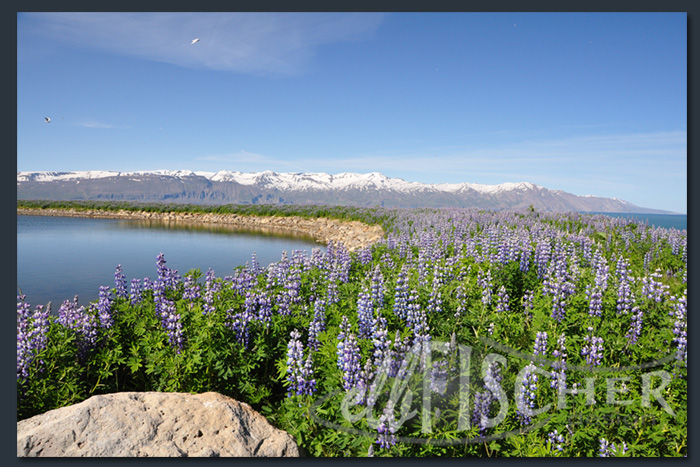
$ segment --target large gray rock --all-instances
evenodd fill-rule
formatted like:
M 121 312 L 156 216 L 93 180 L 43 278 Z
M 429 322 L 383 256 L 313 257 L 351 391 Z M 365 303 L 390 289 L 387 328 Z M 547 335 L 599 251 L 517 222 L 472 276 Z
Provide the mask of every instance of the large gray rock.
M 209 456 L 299 457 L 299 450 L 293 438 L 287 433 L 274 427 L 261 415 L 248 405 L 214 392 L 198 394 L 147 392 L 123 392 L 92 397 L 78 404 L 49 411 L 17 423 L 17 456 L 51 456 L 110 457 L 133 456 L 164 457 Z

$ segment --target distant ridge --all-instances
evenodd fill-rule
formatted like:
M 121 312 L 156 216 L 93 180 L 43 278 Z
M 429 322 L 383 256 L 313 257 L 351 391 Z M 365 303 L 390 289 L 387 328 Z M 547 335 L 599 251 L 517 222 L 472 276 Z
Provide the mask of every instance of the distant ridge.
M 328 174 L 324 173 L 278 173 L 270 171 L 250 173 L 232 171 L 198 172 L 183 170 L 159 170 L 127 172 L 105 171 L 44 172 L 17 172 L 17 199 L 75 200 L 112 200 L 201 204 L 315 204 L 361 206 L 406 207 L 471 207 L 490 210 L 525 209 L 531 206 L 542 212 L 606 212 L 667 214 L 671 212 L 636 206 L 623 200 L 586 195 L 582 196 L 545 188 L 528 182 L 506 183 L 491 185 L 460 183 L 427 184 L 389 177 L 377 172 L 363 174 L 353 173 Z

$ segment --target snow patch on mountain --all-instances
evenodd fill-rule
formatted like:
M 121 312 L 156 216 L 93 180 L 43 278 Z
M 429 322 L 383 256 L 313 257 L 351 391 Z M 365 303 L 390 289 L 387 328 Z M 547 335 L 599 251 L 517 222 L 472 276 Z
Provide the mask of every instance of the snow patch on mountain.
M 134 180 L 141 176 L 154 175 L 180 178 L 200 176 L 216 182 L 235 182 L 239 184 L 283 191 L 296 190 L 330 190 L 369 189 L 387 190 L 404 193 L 432 191 L 454 193 L 470 190 L 490 195 L 517 190 L 533 190 L 541 187 L 528 182 L 508 183 L 489 185 L 469 183 L 454 183 L 426 184 L 418 182 L 411 182 L 398 178 L 391 178 L 377 172 L 363 174 L 357 173 L 341 173 L 337 174 L 317 173 L 280 173 L 269 171 L 247 173 L 223 170 L 215 172 L 180 170 L 156 170 L 127 172 L 105 171 L 43 172 L 17 172 L 17 182 L 35 181 L 44 182 L 117 177 L 128 177 Z

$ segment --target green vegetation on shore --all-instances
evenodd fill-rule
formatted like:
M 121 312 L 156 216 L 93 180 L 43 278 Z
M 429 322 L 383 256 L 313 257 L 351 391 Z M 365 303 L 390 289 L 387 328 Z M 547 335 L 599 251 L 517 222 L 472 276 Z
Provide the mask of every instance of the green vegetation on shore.
M 94 201 L 82 200 L 60 201 L 38 200 L 17 200 L 17 208 L 36 209 L 59 209 L 82 211 L 92 210 L 103 211 L 136 211 L 160 213 L 176 212 L 229 214 L 249 216 L 266 216 L 316 218 L 322 217 L 340 220 L 357 221 L 372 225 L 376 224 L 381 225 L 386 232 L 392 224 L 392 216 L 388 215 L 388 211 L 381 208 L 358 208 L 342 206 L 310 205 L 242 205 L 238 204 L 208 205 L 168 203 L 148 203 L 121 201 Z

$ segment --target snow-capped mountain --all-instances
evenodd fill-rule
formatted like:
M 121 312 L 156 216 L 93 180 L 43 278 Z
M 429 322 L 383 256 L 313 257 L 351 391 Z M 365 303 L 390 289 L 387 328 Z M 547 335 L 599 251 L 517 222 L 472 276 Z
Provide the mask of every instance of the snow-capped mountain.
M 578 196 L 558 190 L 552 190 L 527 182 L 487 185 L 467 183 L 451 184 L 427 184 L 389 177 L 377 172 L 364 174 L 354 173 L 327 174 L 323 173 L 278 173 L 270 171 L 251 173 L 231 171 L 206 172 L 182 170 L 160 170 L 127 172 L 103 171 L 53 172 L 17 172 L 17 199 L 80 200 L 115 200 L 157 202 L 175 202 L 197 204 L 313 204 L 400 207 L 474 207 L 484 209 L 524 209 L 531 205 L 539 211 L 565 212 L 570 211 L 623 212 L 648 213 L 662 211 L 635 206 L 625 201 L 588 195 Z

